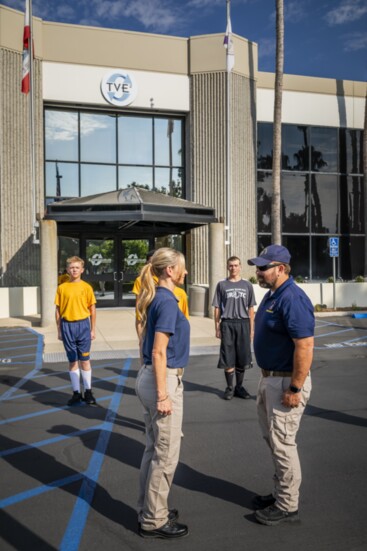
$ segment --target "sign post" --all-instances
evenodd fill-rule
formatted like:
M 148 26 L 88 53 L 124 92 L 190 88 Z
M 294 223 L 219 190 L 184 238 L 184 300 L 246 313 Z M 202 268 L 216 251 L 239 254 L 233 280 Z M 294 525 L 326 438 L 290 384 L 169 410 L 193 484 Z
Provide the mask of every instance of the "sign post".
M 329 240 L 329 254 L 331 258 L 332 256 L 333 266 L 333 308 L 335 311 L 336 307 L 336 286 L 335 288 L 336 282 L 336 258 L 339 257 L 339 237 L 330 237 Z

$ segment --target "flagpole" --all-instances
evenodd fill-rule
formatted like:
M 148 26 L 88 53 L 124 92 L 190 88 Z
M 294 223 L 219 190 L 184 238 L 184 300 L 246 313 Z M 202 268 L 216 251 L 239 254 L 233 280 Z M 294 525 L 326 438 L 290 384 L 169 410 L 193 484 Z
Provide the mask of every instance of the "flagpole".
M 226 0 L 227 8 L 227 29 L 226 33 L 227 35 L 226 68 L 227 72 L 226 89 L 226 94 L 227 98 L 226 105 L 227 116 L 226 135 L 227 139 L 226 158 L 226 221 L 225 228 L 226 234 L 225 241 L 227 258 L 231 256 L 231 77 L 233 58 L 232 33 L 230 15 L 230 0 Z
M 34 46 L 33 37 L 33 25 L 32 4 L 32 0 L 29 0 L 29 19 L 30 31 L 29 50 L 30 62 L 29 66 L 30 72 L 30 84 L 29 107 L 29 121 L 30 157 L 31 179 L 32 210 L 32 234 L 33 238 L 32 240 L 33 244 L 39 244 L 38 233 L 39 224 L 36 217 L 36 186 L 35 169 L 36 165 L 35 156 L 35 122 L 34 99 L 34 83 L 33 66 L 34 68 L 33 51 Z

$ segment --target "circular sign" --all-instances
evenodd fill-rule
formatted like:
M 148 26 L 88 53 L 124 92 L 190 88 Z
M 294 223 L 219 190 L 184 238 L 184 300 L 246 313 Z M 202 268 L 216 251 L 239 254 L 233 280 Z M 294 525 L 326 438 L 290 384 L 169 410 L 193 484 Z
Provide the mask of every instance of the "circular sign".
M 137 87 L 133 76 L 122 70 L 115 70 L 106 74 L 101 81 L 101 92 L 108 103 L 121 107 L 131 104 L 135 99 L 137 92 Z

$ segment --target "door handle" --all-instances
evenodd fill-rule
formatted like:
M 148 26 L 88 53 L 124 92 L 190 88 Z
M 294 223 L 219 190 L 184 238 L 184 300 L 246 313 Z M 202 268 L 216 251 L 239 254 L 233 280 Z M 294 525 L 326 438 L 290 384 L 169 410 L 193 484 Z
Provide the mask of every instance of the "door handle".
M 120 274 L 120 281 L 119 279 L 120 282 L 124 280 L 123 274 L 124 275 L 123 271 L 121 271 Z
M 117 272 L 113 272 L 113 280 L 116 281 L 117 281 Z

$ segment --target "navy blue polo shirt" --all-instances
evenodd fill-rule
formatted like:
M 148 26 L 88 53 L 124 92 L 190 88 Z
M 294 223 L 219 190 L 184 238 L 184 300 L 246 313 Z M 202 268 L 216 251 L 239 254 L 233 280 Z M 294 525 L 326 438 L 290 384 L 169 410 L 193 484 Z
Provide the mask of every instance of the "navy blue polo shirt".
M 295 347 L 292 338 L 304 338 L 313 336 L 315 323 L 313 305 L 303 290 L 296 285 L 292 277 L 288 278 L 272 295 L 268 292 L 264 297 L 256 313 L 255 320 L 254 350 L 258 366 L 266 370 L 275 371 L 293 371 L 293 356 Z
M 190 324 L 185 316 L 178 307 L 178 302 L 173 293 L 168 289 L 164 287 L 157 287 L 155 296 L 148 309 L 146 332 L 143 344 L 143 359 L 145 364 L 152 365 L 152 353 L 155 335 L 156 332 L 168 333 L 170 336 L 167 349 L 167 367 L 174 368 L 182 368 L 186 366 L 189 359 L 190 337 Z

